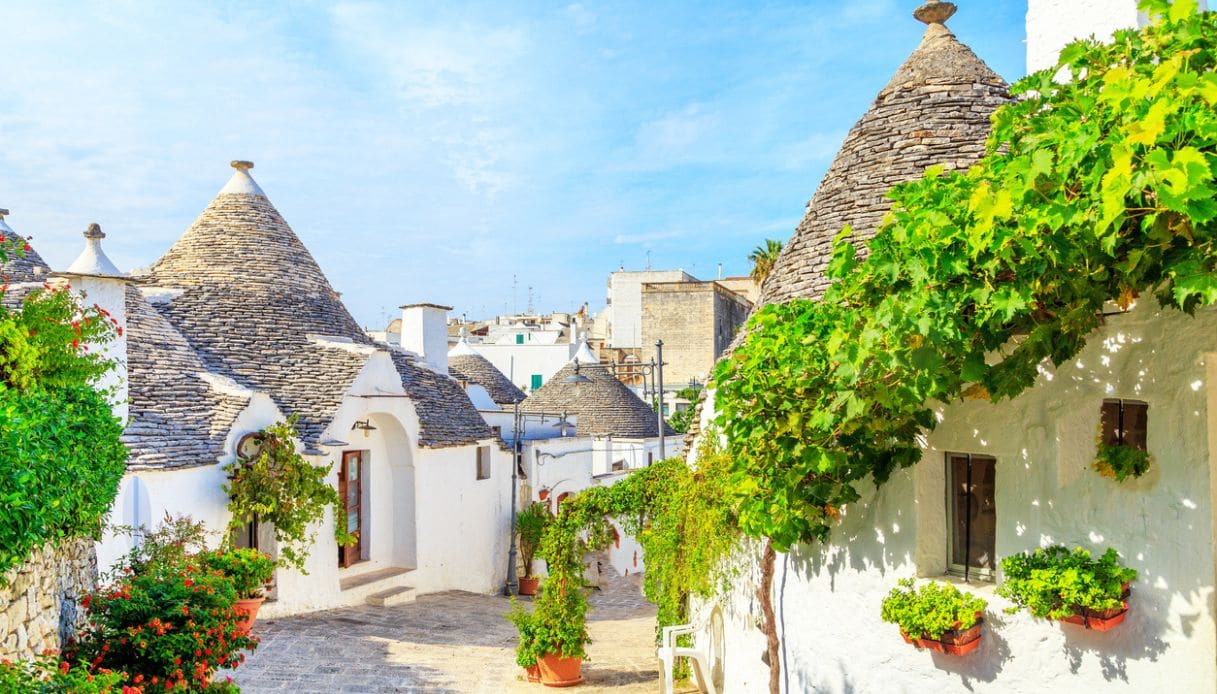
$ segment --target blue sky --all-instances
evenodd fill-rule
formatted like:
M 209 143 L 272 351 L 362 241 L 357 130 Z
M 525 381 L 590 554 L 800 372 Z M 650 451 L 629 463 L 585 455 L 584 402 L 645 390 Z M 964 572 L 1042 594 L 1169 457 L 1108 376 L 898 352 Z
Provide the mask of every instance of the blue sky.
M 1 62 L 6 79 L 0 106 L 0 206 L 13 209 L 8 223 L 27 236 L 54 268 L 65 268 L 82 246 L 79 234 L 92 220 L 103 224 L 108 254 L 123 269 L 150 264 L 175 241 L 227 180 L 232 158 L 255 160 L 254 176 L 311 250 L 358 320 L 377 327 L 402 303 L 442 302 L 473 318 L 513 309 L 513 275 L 519 279 L 514 307 L 524 310 L 530 285 L 539 311 L 603 306 L 606 275 L 615 268 L 680 267 L 702 278 L 747 272 L 746 254 L 766 238 L 787 239 L 845 134 L 921 38 L 923 26 L 910 17 L 917 0 L 873 0 L 786 2 L 488 3 L 150 3 L 120 0 L 95 4 L 42 2 L 5 7 Z M 958 0 L 962 8 L 948 26 L 1007 80 L 1024 75 L 1024 0 Z

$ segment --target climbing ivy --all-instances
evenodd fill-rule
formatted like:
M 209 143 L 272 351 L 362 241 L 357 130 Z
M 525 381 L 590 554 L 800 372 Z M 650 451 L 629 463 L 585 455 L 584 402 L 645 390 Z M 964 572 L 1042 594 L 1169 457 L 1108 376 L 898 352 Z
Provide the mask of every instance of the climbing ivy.
M 614 485 L 590 488 L 564 500 L 542 539 L 540 554 L 548 563 L 549 575 L 542 587 L 531 619 L 517 620 L 522 639 L 531 639 L 536 653 L 560 651 L 568 657 L 585 655 L 587 602 L 585 597 L 584 560 L 587 552 L 605 548 L 612 542 L 613 531 L 608 519 L 614 519 L 641 543 L 646 570 L 643 585 L 644 595 L 658 606 L 657 628 L 687 622 L 687 604 L 689 595 L 711 595 L 731 573 L 725 560 L 739 539 L 729 486 L 730 462 L 717 446 L 717 436 L 705 436 L 695 470 L 676 457 L 636 471 Z
M 764 307 L 751 319 L 746 343 L 716 369 L 718 423 L 726 434 L 741 528 L 747 535 L 768 538 L 778 550 L 827 537 L 837 509 L 858 499 L 857 483 L 868 478 L 878 483 L 922 457 L 917 437 L 934 427 L 932 404 L 957 401 L 964 393 L 997 401 L 1013 397 L 1032 385 L 1046 360 L 1058 366 L 1076 355 L 1100 322 L 1107 301 L 1125 308 L 1143 295 L 1190 314 L 1217 301 L 1217 18 L 1197 11 L 1195 0 L 1142 0 L 1140 6 L 1154 19 L 1148 28 L 1117 32 L 1111 42 L 1079 41 L 1063 49 L 1057 66 L 1028 76 L 1011 88 L 1018 100 L 995 112 L 985 158 L 966 171 L 928 170 L 922 178 L 893 188 L 893 207 L 860 258 L 847 227 L 836 239 L 827 273 L 833 284 L 820 301 L 801 300 Z

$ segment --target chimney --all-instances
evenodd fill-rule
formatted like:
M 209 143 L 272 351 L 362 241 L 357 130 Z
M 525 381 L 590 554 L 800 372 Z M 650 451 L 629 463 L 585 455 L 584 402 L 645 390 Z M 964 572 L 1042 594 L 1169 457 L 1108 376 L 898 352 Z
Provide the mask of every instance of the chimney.
M 72 287 L 85 295 L 85 301 L 106 310 L 122 332 L 110 342 L 97 348 L 98 353 L 115 362 L 117 366 L 107 374 L 97 386 L 109 393 L 114 413 L 125 425 L 128 418 L 126 308 L 126 288 L 130 279 L 114 265 L 101 248 L 101 242 L 106 236 L 98 224 L 92 223 L 83 234 L 86 241 L 84 250 L 62 275 L 67 277 Z
M 428 367 L 437 373 L 448 375 L 448 344 L 447 313 L 452 307 L 426 303 L 402 305 L 401 347 L 405 349 L 417 353 Z

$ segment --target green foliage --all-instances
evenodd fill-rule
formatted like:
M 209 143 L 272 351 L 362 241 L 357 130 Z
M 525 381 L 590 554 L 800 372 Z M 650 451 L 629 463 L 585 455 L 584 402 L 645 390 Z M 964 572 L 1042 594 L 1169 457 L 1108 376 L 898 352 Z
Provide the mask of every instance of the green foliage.
M 616 484 L 586 489 L 565 500 L 543 536 L 539 554 L 548 561 L 549 577 L 543 585 L 530 619 L 516 623 L 521 632 L 521 654 L 560 652 L 565 656 L 585 656 L 587 602 L 584 593 L 584 554 L 604 548 L 612 542 L 613 530 L 608 518 L 616 519 L 628 533 L 635 535 L 642 546 L 646 568 L 643 587 L 646 597 L 658 605 L 657 628 L 687 622 L 687 600 L 690 595 L 710 595 L 730 574 L 724 562 L 739 539 L 730 492 L 730 460 L 716 447 L 717 435 L 707 434 L 696 469 L 691 469 L 681 459 L 671 458 L 634 472 Z
M 178 566 L 188 561 L 190 557 L 206 549 L 209 532 L 204 523 L 194 520 L 188 516 L 174 516 L 167 512 L 155 529 L 127 526 L 113 526 L 114 533 L 133 537 L 133 546 L 120 567 L 138 573 Z
M 272 524 L 278 545 L 281 565 L 303 571 L 309 548 L 316 539 L 315 525 L 323 518 L 327 507 L 333 507 L 336 518 L 345 518 L 343 502 L 335 489 L 325 481 L 331 466 L 313 466 L 296 451 L 295 440 L 298 436 L 293 418 L 261 431 L 261 450 L 257 459 L 236 461 L 224 467 L 230 478 L 224 489 L 230 499 L 228 509 L 232 513 L 227 533 L 232 536 L 253 520 Z M 343 522 L 335 522 L 335 538 L 340 546 L 354 543 L 358 539 L 346 532 Z
M 69 538 L 97 536 L 113 501 L 125 467 L 127 452 L 120 440 L 122 428 L 104 397 L 85 384 L 46 390 L 23 391 L 0 386 L 0 508 L 0 573 L 25 560 L 31 551 L 47 543 Z
M 232 582 L 238 599 L 255 599 L 263 597 L 264 592 L 271 584 L 276 564 L 270 556 L 256 549 L 250 548 L 221 548 L 200 552 L 196 557 L 201 567 L 207 570 L 220 572 Z
M 694 412 L 694 408 L 690 407 L 682 410 L 676 410 L 667 420 L 668 425 L 677 433 L 686 433 L 691 425 Z
M 1011 90 L 1021 98 L 995 112 L 986 157 L 966 172 L 932 168 L 920 179 L 893 188 L 893 207 L 860 260 L 845 229 L 835 243 L 827 274 L 833 283 L 821 302 L 799 300 L 763 308 L 752 318 L 746 343 L 716 368 L 718 421 L 728 438 L 742 530 L 750 536 L 770 538 L 778 550 L 828 536 L 833 510 L 858 499 L 855 483 L 870 477 L 876 484 L 922 457 L 916 437 L 934 426 L 930 403 L 956 401 L 965 391 L 987 394 L 994 401 L 1013 397 L 1033 384 L 1044 361 L 1059 365 L 1076 355 L 1100 321 L 1105 301 L 1154 294 L 1163 305 L 1190 313 L 1217 300 L 1217 15 L 1196 13 L 1194 1 L 1142 0 L 1155 22 L 1141 31 L 1118 31 L 1111 42 L 1078 41 L 1062 50 L 1059 65 L 1023 78 Z M 1068 80 L 1053 80 L 1060 69 Z
M 107 584 L 84 599 L 88 622 L 76 641 L 65 647 L 65 659 L 87 665 L 93 671 L 109 670 L 125 672 L 127 684 L 164 690 L 175 689 L 196 691 L 207 688 L 216 669 L 237 667 L 245 659 L 242 650 L 256 647 L 256 639 L 238 634 L 239 613 L 232 608 L 237 596 L 231 581 L 220 572 L 208 571 L 189 558 L 179 563 L 150 563 L 137 572 L 127 566 L 110 576 Z
M 904 633 L 916 638 L 940 639 L 943 633 L 951 630 L 968 629 L 976 623 L 987 606 L 987 602 L 968 593 L 962 592 L 949 583 L 931 582 L 916 589 L 913 578 L 901 579 L 882 602 L 882 621 L 898 624 Z
M 8 660 L 0 661 L 0 691 L 29 694 L 120 694 L 124 675 L 100 670 L 95 673 L 86 668 L 59 659 L 53 655 L 48 654 L 32 659 L 14 663 Z
M 1071 551 L 1065 546 L 1057 545 L 1027 553 L 1011 555 L 1002 559 L 1003 582 L 998 588 L 999 594 L 1010 599 L 1016 605 L 1006 611 L 1014 612 L 1024 608 L 1037 617 L 1059 619 L 1077 614 L 1081 608 L 1098 611 L 1121 607 L 1125 584 L 1137 579 L 1137 571 L 1120 565 L 1119 554 L 1111 547 L 1098 559 L 1093 559 L 1088 549 L 1076 548 Z
M 546 651 L 541 650 L 536 637 L 536 630 L 533 615 L 524 608 L 516 599 L 512 596 L 510 610 L 506 617 L 517 629 L 519 634 L 516 651 L 516 663 L 522 667 L 527 668 L 535 666 L 539 657 L 545 655 Z
M 1122 482 L 1131 477 L 1138 478 L 1149 470 L 1151 463 L 1150 457 L 1148 452 L 1135 447 L 1125 445 L 1100 443 L 1092 467 L 1102 475 L 1113 478 L 1118 482 Z
M 532 576 L 533 562 L 542 540 L 545 531 L 553 516 L 547 503 L 535 502 L 520 510 L 516 519 L 516 529 L 519 540 L 519 546 L 524 568 L 524 574 L 527 578 Z

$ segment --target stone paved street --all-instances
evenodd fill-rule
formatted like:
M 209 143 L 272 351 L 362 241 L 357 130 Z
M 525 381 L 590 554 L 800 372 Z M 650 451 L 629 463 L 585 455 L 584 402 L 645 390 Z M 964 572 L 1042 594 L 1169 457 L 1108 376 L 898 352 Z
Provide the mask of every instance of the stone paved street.
M 261 622 L 255 628 L 263 644 L 234 675 L 245 693 L 290 691 L 295 694 L 345 692 L 437 692 L 484 693 L 549 691 L 539 685 L 523 682 L 521 669 L 514 663 L 515 629 L 503 617 L 509 606 L 503 597 L 453 592 L 420 596 L 415 603 L 389 608 L 362 606 Z M 659 690 L 658 665 L 653 646 L 654 608 L 641 597 L 636 579 L 618 579 L 593 595 L 589 629 L 594 643 L 589 647 L 592 659 L 583 664 L 584 683 L 578 690 L 628 693 L 655 692 Z

